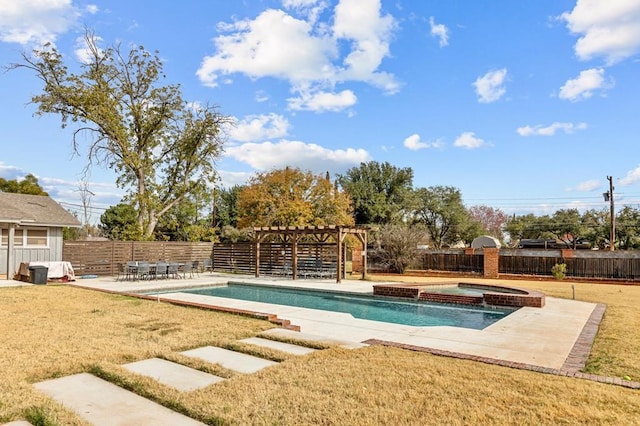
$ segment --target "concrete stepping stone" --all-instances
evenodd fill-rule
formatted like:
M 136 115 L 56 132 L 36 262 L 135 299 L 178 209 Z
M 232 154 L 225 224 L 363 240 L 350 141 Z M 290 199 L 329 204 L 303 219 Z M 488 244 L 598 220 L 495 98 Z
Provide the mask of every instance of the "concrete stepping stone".
M 273 328 L 260 333 L 263 335 L 305 341 L 314 342 L 331 346 L 339 346 L 346 349 L 357 349 L 369 346 L 370 345 L 364 343 L 353 341 L 342 340 L 330 338 L 328 337 L 279 328 Z
M 238 372 L 247 374 L 254 373 L 264 368 L 278 364 L 277 362 L 217 347 L 211 346 L 208 346 L 182 352 L 180 353 L 186 356 L 198 358 L 208 362 L 218 364 L 225 368 Z
M 13 421 L 8 423 L 4 423 L 3 425 L 0 426 L 33 426 L 31 423 L 25 420 L 20 420 L 18 421 Z
M 246 343 L 268 348 L 274 349 L 291 354 L 296 355 L 304 355 L 317 351 L 315 349 L 293 344 L 276 341 L 257 337 L 253 337 L 240 340 L 240 342 Z
M 122 365 L 126 369 L 138 374 L 150 377 L 161 383 L 179 390 L 185 392 L 199 389 L 224 380 L 224 378 L 220 377 L 169 361 L 157 358 L 152 358 Z
M 145 426 L 157 426 L 161 425 L 178 426 L 203 425 L 204 424 L 171 410 L 165 407 L 99 378 L 87 373 L 78 374 L 50 380 L 34 384 L 35 387 L 66 407 L 74 411 L 82 418 L 96 426 L 130 425 Z

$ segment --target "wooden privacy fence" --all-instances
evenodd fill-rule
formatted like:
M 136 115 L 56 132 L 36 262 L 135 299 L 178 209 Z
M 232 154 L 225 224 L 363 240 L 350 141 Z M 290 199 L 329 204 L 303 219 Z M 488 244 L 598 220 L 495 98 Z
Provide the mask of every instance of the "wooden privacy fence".
M 514 275 L 551 277 L 553 265 L 563 263 L 567 265 L 566 277 L 579 279 L 640 281 L 640 251 L 619 251 L 615 252 L 583 250 L 546 250 L 524 249 L 500 249 L 498 257 L 498 275 Z M 486 275 L 484 254 L 482 250 L 461 249 L 446 249 L 442 250 L 422 250 L 418 260 L 409 268 L 416 271 L 433 272 L 469 273 L 482 275 Z M 369 269 L 380 270 L 381 265 L 375 263 L 374 258 L 370 257 Z
M 629 281 L 640 280 L 640 251 L 617 251 L 565 250 L 538 250 L 504 249 L 500 250 L 499 267 L 499 274 L 509 274 L 547 276 L 552 276 L 551 269 L 555 264 L 564 263 L 567 267 L 566 277 L 612 280 L 625 280 Z
M 256 256 L 254 243 L 236 243 L 234 244 L 214 244 L 213 249 L 213 266 L 215 271 L 251 274 L 255 274 Z M 336 244 L 330 243 L 298 243 L 297 248 L 297 271 L 302 277 L 307 270 L 323 270 L 327 271 L 334 269 L 337 260 L 336 249 Z M 291 275 L 293 263 L 293 256 L 291 244 L 285 243 L 261 243 L 260 248 L 260 275 Z
M 207 242 L 161 242 L 155 241 L 151 242 L 129 241 L 64 241 L 62 259 L 71 263 L 77 276 L 93 274 L 98 275 L 117 275 L 118 265 L 130 261 L 148 261 L 165 260 L 174 262 L 201 261 L 212 257 L 213 243 Z

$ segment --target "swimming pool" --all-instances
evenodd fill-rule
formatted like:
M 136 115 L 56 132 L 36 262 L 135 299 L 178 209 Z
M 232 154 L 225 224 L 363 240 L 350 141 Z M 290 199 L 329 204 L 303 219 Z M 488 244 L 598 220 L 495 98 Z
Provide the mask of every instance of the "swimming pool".
M 351 314 L 356 318 L 415 326 L 451 326 L 478 329 L 482 329 L 516 311 L 512 308 L 505 308 L 443 304 L 427 302 L 398 300 L 351 293 L 306 290 L 306 289 L 253 285 L 238 283 L 229 283 L 228 285 L 203 288 L 181 289 L 181 292 L 282 305 L 324 310 Z

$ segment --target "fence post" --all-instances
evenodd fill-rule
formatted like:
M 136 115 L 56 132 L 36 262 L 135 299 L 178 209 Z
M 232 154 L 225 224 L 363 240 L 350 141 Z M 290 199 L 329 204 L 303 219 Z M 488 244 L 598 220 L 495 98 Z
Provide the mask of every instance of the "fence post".
M 483 270 L 483 274 L 484 278 L 498 278 L 499 274 L 499 248 L 488 248 L 484 247 L 483 250 L 483 263 L 484 267 Z

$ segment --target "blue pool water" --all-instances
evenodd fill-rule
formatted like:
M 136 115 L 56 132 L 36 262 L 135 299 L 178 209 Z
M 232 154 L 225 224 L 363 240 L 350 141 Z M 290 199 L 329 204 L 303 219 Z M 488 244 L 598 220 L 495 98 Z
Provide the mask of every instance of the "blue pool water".
M 355 318 L 415 326 L 452 326 L 476 329 L 483 329 L 511 313 L 516 309 L 441 304 L 417 301 L 408 301 L 348 293 L 316 291 L 278 287 L 230 283 L 226 286 L 179 290 L 183 292 L 274 304 L 324 310 L 351 314 Z

